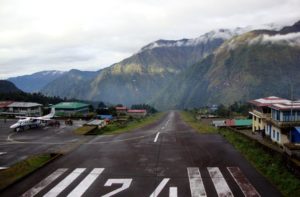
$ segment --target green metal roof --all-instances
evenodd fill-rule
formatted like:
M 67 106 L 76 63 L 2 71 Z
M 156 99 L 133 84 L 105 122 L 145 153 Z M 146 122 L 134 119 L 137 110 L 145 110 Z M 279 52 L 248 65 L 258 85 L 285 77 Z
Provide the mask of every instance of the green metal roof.
M 59 103 L 55 105 L 51 106 L 52 107 L 56 109 L 79 109 L 84 108 L 89 106 L 89 104 L 82 103 L 78 102 L 63 102 Z
M 242 119 L 238 120 L 235 120 L 235 126 L 251 126 L 252 124 L 252 119 Z

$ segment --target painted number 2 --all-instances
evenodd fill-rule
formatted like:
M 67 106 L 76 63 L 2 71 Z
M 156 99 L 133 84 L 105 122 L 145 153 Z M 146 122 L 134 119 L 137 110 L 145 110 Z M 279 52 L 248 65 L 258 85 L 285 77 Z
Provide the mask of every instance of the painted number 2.
M 121 191 L 125 190 L 130 187 L 130 185 L 132 181 L 132 179 L 108 179 L 104 186 L 112 186 L 114 184 L 121 184 L 123 185 L 119 188 L 109 193 L 102 196 L 103 197 L 109 197 L 121 192 Z

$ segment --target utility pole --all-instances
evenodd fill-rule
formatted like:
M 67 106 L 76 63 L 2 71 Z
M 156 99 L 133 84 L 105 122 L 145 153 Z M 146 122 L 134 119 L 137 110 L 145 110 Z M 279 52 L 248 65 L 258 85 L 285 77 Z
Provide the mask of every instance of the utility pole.
M 290 116 L 290 141 L 292 141 L 292 124 L 293 110 L 293 85 L 291 82 L 291 107 L 290 111 L 291 115 Z

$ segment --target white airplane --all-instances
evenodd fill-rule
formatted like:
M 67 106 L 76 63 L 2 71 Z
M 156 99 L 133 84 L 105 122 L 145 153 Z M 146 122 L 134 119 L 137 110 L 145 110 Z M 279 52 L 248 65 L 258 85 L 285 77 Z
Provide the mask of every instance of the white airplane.
M 10 128 L 15 130 L 16 131 L 24 130 L 28 128 L 32 128 L 41 126 L 46 125 L 46 122 L 51 120 L 54 117 L 55 113 L 55 108 L 51 108 L 51 113 L 44 116 L 38 117 L 19 117 L 20 119 L 14 124 L 10 126 Z

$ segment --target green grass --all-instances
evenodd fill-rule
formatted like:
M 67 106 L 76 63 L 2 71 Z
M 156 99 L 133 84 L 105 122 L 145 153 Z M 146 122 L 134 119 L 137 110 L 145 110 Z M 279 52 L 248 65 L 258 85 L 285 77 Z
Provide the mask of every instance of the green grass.
M 164 114 L 165 113 L 156 113 L 156 114 L 146 117 L 147 118 L 137 119 L 133 120 L 126 123 L 119 123 L 117 122 L 111 123 L 103 128 L 97 130 L 90 133 L 91 134 L 95 135 L 108 134 L 119 134 L 123 133 L 128 132 L 135 129 L 141 128 L 150 124 L 153 123 L 161 118 Z
M 53 155 L 49 153 L 50 154 L 45 154 L 35 155 L 31 156 L 26 159 L 19 162 L 10 167 L 10 168 L 0 171 L 0 190 L 4 189 L 4 188 L 13 183 L 32 172 L 44 165 L 54 157 Z
M 196 119 L 193 113 L 186 111 L 181 111 L 180 114 L 183 120 L 200 133 L 217 133 L 218 129 L 214 127 L 204 123 Z
M 83 135 L 87 134 L 92 131 L 96 129 L 98 127 L 96 126 L 89 126 L 85 125 L 85 126 L 80 127 L 75 130 L 74 133 L 78 135 Z
M 282 160 L 282 156 L 278 153 L 279 154 L 272 154 L 268 152 L 258 145 L 255 141 L 251 140 L 240 134 L 231 131 L 225 130 L 221 130 L 220 132 L 224 137 L 228 141 L 239 151 L 243 154 L 246 159 L 251 162 L 251 163 L 257 170 L 271 181 L 278 189 L 285 196 L 290 197 L 295 196 L 300 196 L 300 180 L 287 170 Z
M 264 149 L 254 141 L 238 133 L 231 131 L 225 129 L 219 130 L 211 126 L 206 123 L 196 120 L 191 112 L 184 111 L 180 113 L 184 121 L 201 133 L 215 133 L 217 132 L 224 136 L 224 138 L 236 148 L 254 167 L 274 185 L 275 185 L 282 194 L 287 197 L 296 197 L 300 196 L 300 180 L 289 171 L 288 170 L 282 160 L 282 157 L 279 153 L 277 154 L 269 152 Z

